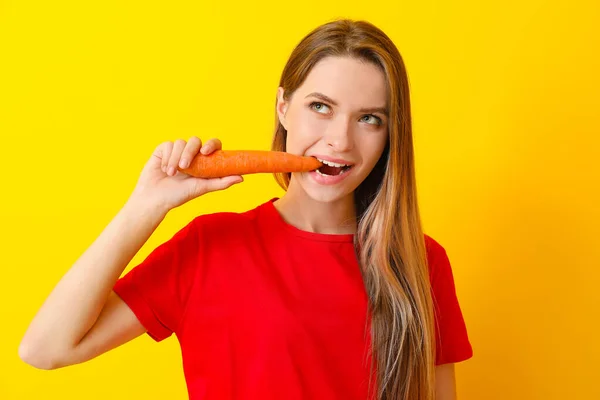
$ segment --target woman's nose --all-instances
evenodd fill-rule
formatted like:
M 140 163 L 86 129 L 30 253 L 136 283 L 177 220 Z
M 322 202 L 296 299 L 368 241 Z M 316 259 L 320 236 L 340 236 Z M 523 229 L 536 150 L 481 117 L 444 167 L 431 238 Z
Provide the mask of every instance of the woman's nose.
M 327 130 L 325 139 L 329 147 L 333 148 L 334 151 L 340 153 L 348 151 L 353 148 L 353 142 L 351 130 L 350 125 L 348 121 L 344 121 L 340 119 L 330 125 L 329 129 Z

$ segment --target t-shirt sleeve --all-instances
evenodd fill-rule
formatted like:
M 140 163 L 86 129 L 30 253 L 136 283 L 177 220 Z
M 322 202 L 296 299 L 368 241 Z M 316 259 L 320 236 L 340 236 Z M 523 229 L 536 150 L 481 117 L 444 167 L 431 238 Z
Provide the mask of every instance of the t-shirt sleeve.
M 428 243 L 428 256 L 430 268 L 435 317 L 436 339 L 436 365 L 460 362 L 468 359 L 473 356 L 472 346 L 469 340 L 465 322 L 457 297 L 454 279 L 449 259 L 445 250 L 440 244 L 429 238 Z
M 130 308 L 147 331 L 148 335 L 158 342 L 164 340 L 176 331 L 183 316 L 186 304 L 194 282 L 194 278 L 198 261 L 197 251 L 199 242 L 196 219 L 174 234 L 171 238 L 154 249 L 145 259 L 117 281 L 113 288 L 115 292 Z

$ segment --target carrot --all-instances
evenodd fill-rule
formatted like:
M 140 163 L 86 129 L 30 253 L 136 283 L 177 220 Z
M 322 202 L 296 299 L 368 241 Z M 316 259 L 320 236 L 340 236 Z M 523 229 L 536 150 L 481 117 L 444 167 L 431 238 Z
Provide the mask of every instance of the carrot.
M 241 175 L 257 173 L 266 173 L 305 172 L 314 170 L 322 166 L 322 163 L 313 157 L 294 155 L 286 152 L 253 150 L 217 150 L 208 155 L 197 154 L 187 168 L 178 168 L 178 170 L 192 176 L 203 178 L 215 178 L 233 175 Z

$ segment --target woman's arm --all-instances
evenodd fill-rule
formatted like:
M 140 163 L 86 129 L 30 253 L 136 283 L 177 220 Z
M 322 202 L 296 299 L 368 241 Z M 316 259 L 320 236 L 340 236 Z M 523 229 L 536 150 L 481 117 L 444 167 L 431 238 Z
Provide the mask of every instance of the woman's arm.
M 195 178 L 176 171 L 177 166 L 186 164 L 182 160 L 192 160 L 202 148 L 205 155 L 222 148 L 219 139 L 211 139 L 203 146 L 199 138 L 193 137 L 187 143 L 183 140 L 163 143 L 157 147 L 143 169 L 135 189 L 126 204 L 100 235 L 67 272 L 52 291 L 30 324 L 19 346 L 19 355 L 26 363 L 41 369 L 52 369 L 86 361 L 142 334 L 145 329 L 129 307 L 112 290 L 123 271 L 161 222 L 170 210 L 211 191 L 222 190 L 242 180 L 239 176 L 211 179 Z
M 437 365 L 435 370 L 436 378 L 436 400 L 456 400 L 457 398 L 456 392 L 455 375 L 455 369 L 453 363 Z
M 21 359 L 32 366 L 42 369 L 53 369 L 76 363 L 83 362 L 142 334 L 145 330 L 131 311 L 111 290 L 124 269 L 163 219 L 167 212 L 154 208 L 146 207 L 143 203 L 127 203 L 100 235 L 76 262 L 55 287 L 31 323 L 22 340 L 19 349 Z

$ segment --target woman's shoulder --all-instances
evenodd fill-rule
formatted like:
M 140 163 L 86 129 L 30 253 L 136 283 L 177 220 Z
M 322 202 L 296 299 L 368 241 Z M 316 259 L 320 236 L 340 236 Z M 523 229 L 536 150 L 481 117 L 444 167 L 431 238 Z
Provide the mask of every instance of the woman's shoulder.
M 434 280 L 441 276 L 446 276 L 452 273 L 451 265 L 445 248 L 436 240 L 425 233 L 425 241 L 428 265 L 431 279 Z
M 249 229 L 253 229 L 262 205 L 258 205 L 249 209 L 241 211 L 221 211 L 203 214 L 194 217 L 190 224 L 193 229 L 200 234 L 207 236 L 212 236 L 219 237 L 235 235 L 246 234 Z
M 426 249 L 428 258 L 430 258 L 446 252 L 443 246 L 437 241 L 430 236 L 426 234 L 424 234 Z

